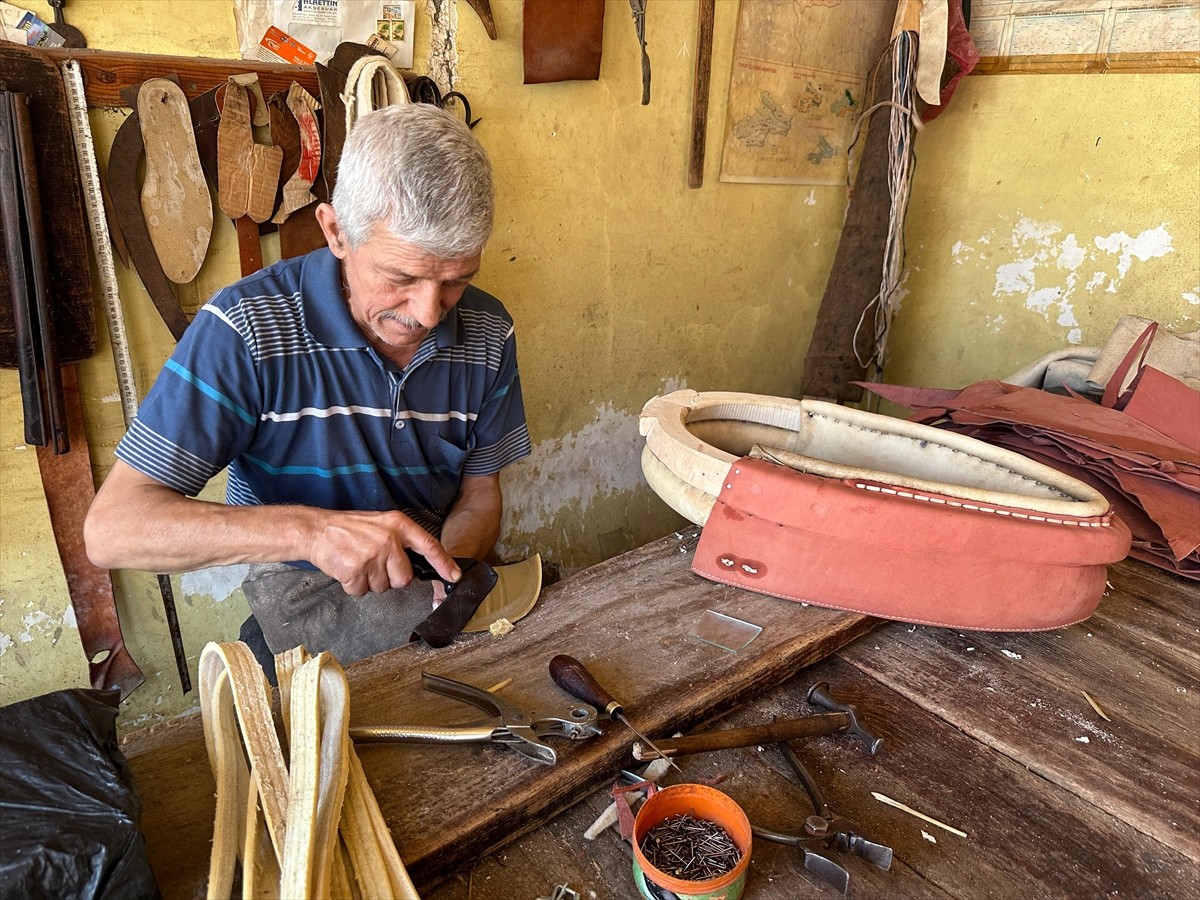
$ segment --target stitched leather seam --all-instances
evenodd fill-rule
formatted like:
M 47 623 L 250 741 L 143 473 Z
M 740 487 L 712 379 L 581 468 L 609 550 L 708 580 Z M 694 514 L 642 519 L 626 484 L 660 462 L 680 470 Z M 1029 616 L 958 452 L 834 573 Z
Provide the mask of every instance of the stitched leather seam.
M 989 465 L 1001 471 L 1051 491 L 1065 499 L 1074 499 L 1057 488 L 994 461 L 947 445 L 931 438 L 920 438 L 883 431 L 879 429 L 866 428 L 823 413 L 808 410 L 805 414 L 809 417 L 817 417 L 829 420 L 839 425 L 867 433 L 882 435 L 893 438 L 898 438 L 922 445 L 929 444 L 952 453 L 963 453 L 971 458 Z
M 853 487 L 870 491 L 894 495 L 903 498 L 958 507 L 969 510 L 1052 524 L 1082 527 L 1110 527 L 1110 521 L 1106 519 L 1098 522 L 1092 521 L 1061 519 L 1045 516 L 1021 513 L 1013 511 L 946 499 L 856 482 Z

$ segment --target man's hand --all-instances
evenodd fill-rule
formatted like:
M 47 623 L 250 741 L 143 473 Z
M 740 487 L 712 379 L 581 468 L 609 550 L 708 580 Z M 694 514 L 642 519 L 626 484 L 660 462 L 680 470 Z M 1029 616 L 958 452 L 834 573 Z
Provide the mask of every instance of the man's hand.
M 323 526 L 314 535 L 307 557 L 308 561 L 325 573 L 339 581 L 348 595 L 361 596 L 368 592 L 380 592 L 408 585 L 413 579 L 412 569 L 405 550 L 409 548 L 427 559 L 440 576 L 450 582 L 458 582 L 462 572 L 440 542 L 410 518 L 397 511 L 379 512 L 327 512 Z

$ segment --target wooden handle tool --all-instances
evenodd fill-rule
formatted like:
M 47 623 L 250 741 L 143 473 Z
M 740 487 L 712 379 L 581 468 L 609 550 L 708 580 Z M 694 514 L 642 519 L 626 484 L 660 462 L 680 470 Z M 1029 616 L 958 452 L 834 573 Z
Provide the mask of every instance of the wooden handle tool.
M 619 720 L 649 747 L 657 752 L 657 748 L 649 739 L 630 723 L 623 713 L 623 706 L 603 688 L 582 662 L 572 656 L 561 654 L 555 656 L 548 665 L 552 679 L 565 691 L 575 697 L 593 706 L 602 714 L 614 720 Z M 657 753 L 659 757 L 670 759 L 667 754 Z M 682 770 L 672 762 L 672 766 L 682 774 Z

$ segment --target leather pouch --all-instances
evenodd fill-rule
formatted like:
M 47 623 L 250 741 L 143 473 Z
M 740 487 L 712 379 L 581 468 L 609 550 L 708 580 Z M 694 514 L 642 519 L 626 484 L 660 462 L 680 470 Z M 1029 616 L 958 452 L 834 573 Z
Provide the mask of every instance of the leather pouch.
M 704 528 L 693 559 L 693 571 L 712 580 L 779 597 L 896 620 L 972 630 L 1025 631 L 1057 628 L 1089 617 L 1106 589 L 1106 564 L 1124 558 L 1130 546 L 1130 530 L 1110 512 L 1100 517 L 1074 518 L 967 501 L 952 495 L 907 489 L 877 482 L 812 475 L 757 459 L 744 458 L 734 463 Z
M 603 34 L 604 0 L 525 0 L 523 30 L 524 84 L 547 83 L 574 80 L 595 80 L 599 79 Z

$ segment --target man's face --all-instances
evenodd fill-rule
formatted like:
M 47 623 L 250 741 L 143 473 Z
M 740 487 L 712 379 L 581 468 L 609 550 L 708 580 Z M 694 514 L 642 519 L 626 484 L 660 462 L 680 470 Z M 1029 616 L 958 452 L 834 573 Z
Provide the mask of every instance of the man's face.
M 480 254 L 458 260 L 439 257 L 395 236 L 378 225 L 368 240 L 356 249 L 351 249 L 334 226 L 338 236 L 329 242 L 333 253 L 341 259 L 350 312 L 356 323 L 376 348 L 403 364 L 407 363 L 421 342 L 456 304 L 480 266 Z

